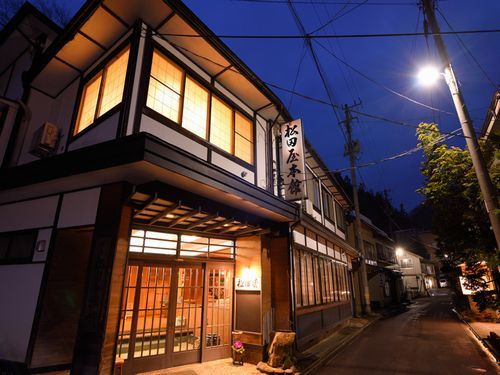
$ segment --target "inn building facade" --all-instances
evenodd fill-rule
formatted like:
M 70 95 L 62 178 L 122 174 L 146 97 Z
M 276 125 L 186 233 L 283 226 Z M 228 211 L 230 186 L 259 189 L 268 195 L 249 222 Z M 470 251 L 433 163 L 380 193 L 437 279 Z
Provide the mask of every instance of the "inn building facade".
M 358 253 L 348 242 L 344 212 L 351 205 L 337 182 L 309 143 L 304 140 L 303 197 L 299 200 L 285 200 L 288 186 L 281 183 L 283 163 L 280 126 L 293 120 L 278 97 L 180 1 L 88 0 L 62 31 L 32 6 L 25 4 L 0 35 L 0 206 L 0 367 L 35 373 L 58 371 L 112 374 L 117 365 L 128 374 L 230 357 L 233 332 L 237 331 L 247 350 L 247 361 L 261 360 L 272 331 L 295 330 L 299 349 L 307 347 L 354 314 L 356 276 L 351 266 Z

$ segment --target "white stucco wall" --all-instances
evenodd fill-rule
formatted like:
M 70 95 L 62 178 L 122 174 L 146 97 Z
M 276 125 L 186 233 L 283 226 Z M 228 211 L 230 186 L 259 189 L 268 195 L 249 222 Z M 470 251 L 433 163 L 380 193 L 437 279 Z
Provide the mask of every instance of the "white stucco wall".
M 24 362 L 28 346 L 41 282 L 44 268 L 44 264 L 29 264 L 25 265 L 8 265 L 0 266 L 0 301 L 2 301 L 2 307 L 0 310 L 0 359 L 19 362 Z

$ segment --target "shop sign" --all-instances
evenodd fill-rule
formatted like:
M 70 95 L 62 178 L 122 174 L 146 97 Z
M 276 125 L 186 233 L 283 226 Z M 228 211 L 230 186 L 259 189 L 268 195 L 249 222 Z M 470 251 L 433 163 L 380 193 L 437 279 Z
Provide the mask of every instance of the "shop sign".
M 261 281 L 260 277 L 246 278 L 248 277 L 236 277 L 235 280 L 235 289 L 237 290 L 250 291 L 260 291 L 261 289 Z
M 282 149 L 282 180 L 285 192 L 285 199 L 291 201 L 300 200 L 306 197 L 305 177 L 305 160 L 303 140 L 303 132 L 301 120 L 299 119 L 281 125 Z

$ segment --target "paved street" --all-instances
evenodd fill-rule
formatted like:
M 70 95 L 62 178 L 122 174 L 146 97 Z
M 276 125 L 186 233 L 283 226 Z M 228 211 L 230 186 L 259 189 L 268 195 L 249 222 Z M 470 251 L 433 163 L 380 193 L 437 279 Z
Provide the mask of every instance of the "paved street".
M 421 299 L 411 306 L 409 311 L 394 317 L 379 321 L 365 331 L 331 360 L 319 373 L 323 375 L 332 374 L 366 375 L 383 374 L 495 374 L 499 373 L 496 367 L 471 336 L 467 328 L 453 316 L 451 298 L 446 291 L 438 290 L 435 297 Z

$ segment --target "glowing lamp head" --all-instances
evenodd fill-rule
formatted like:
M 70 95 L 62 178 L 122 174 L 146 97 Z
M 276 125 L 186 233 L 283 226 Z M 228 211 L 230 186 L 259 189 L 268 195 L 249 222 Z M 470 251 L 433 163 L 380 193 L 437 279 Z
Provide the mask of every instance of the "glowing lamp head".
M 424 86 L 431 86 L 435 84 L 440 78 L 441 74 L 436 67 L 431 66 L 427 66 L 420 70 L 420 71 L 417 76 L 419 82 Z
M 397 257 L 401 257 L 402 256 L 404 252 L 403 248 L 399 247 L 397 247 L 396 250 L 396 255 Z

